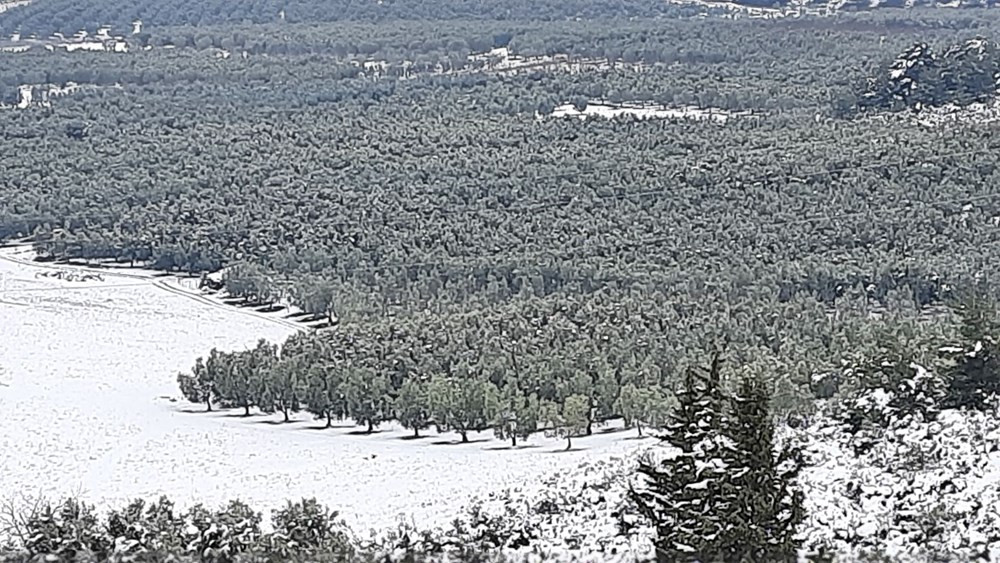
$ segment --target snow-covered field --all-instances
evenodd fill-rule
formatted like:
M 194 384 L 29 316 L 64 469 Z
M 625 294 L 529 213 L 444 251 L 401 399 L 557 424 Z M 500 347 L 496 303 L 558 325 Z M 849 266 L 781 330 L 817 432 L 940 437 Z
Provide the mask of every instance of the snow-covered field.
M 504 488 L 538 485 L 544 478 L 635 451 L 650 441 L 629 439 L 633 433 L 610 432 L 573 440 L 576 451 L 562 452 L 565 442 L 536 436 L 522 449 L 510 450 L 487 434 L 471 436 L 475 443 L 457 445 L 457 435 L 434 435 L 415 441 L 401 439 L 406 433 L 390 426 L 371 436 L 355 435 L 353 425 L 324 430 L 303 414 L 289 425 L 275 424 L 279 417 L 255 416 L 245 420 L 235 412 L 203 413 L 201 407 L 177 400 L 175 377 L 211 348 L 236 349 L 252 345 L 260 338 L 282 341 L 296 326 L 278 316 L 266 316 L 219 304 L 166 278 L 127 269 L 124 274 L 103 273 L 103 280 L 69 281 L 40 275 L 53 267 L 25 264 L 26 253 L 2 248 L 0 256 L 0 448 L 0 489 L 5 497 L 79 495 L 103 508 L 136 498 L 166 494 L 183 505 L 196 501 L 215 506 L 237 497 L 266 512 L 289 499 L 314 496 L 339 511 L 355 532 L 365 536 L 371 528 L 393 526 L 403 519 L 422 529 L 448 525 L 474 497 Z
M 677 119 L 710 120 L 722 123 L 733 117 L 744 117 L 750 114 L 745 112 L 735 113 L 720 109 L 703 109 L 692 107 L 673 108 L 657 105 L 652 105 L 639 103 L 611 104 L 600 102 L 590 102 L 583 111 L 578 110 L 573 104 L 565 104 L 555 107 L 552 113 L 552 117 L 577 117 L 581 118 L 594 117 L 609 119 L 626 115 L 634 116 L 640 119 Z

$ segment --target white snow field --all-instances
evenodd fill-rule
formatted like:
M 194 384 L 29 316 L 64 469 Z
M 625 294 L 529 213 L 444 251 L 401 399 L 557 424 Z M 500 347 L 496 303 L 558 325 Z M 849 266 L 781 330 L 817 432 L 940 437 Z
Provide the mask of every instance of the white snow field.
M 562 452 L 564 441 L 535 436 L 522 449 L 510 450 L 487 433 L 469 435 L 475 443 L 459 444 L 457 435 L 429 433 L 423 440 L 403 440 L 409 433 L 390 426 L 371 436 L 351 434 L 357 429 L 347 424 L 327 431 L 303 412 L 291 424 L 276 424 L 281 416 L 240 417 L 240 411 L 205 413 L 202 407 L 178 399 L 175 377 L 212 348 L 235 349 L 252 346 L 259 338 L 281 341 L 296 329 L 278 316 L 266 317 L 216 303 L 167 279 L 139 271 L 103 274 L 103 281 L 67 281 L 41 275 L 54 267 L 24 263 L 26 252 L 2 248 L 0 252 L 0 414 L 0 497 L 44 496 L 53 499 L 74 494 L 103 508 L 122 505 L 133 498 L 166 495 L 184 506 L 197 501 L 213 507 L 237 498 L 266 513 L 290 499 L 313 497 L 338 510 L 358 536 L 405 521 L 421 529 L 449 525 L 473 498 L 503 488 L 539 484 L 548 476 L 571 472 L 582 464 L 623 457 L 650 441 L 629 439 L 633 433 L 610 432 L 573 440 L 574 451 Z

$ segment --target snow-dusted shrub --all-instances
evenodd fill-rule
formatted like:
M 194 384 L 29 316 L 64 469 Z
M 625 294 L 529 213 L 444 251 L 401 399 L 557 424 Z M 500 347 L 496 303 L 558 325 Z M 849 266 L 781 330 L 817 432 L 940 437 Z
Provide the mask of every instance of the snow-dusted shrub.
M 106 534 L 101 530 L 98 517 L 93 507 L 77 500 L 68 499 L 56 506 L 47 505 L 27 521 L 25 544 L 25 549 L 31 554 L 54 555 L 61 560 L 72 561 L 99 560 L 105 558 L 111 547 Z
M 282 509 L 275 511 L 272 520 L 275 529 L 268 537 L 268 549 L 277 557 L 286 558 L 295 554 L 338 553 L 347 558 L 352 551 L 351 541 L 346 527 L 338 518 L 338 513 L 327 509 L 315 499 L 305 499 L 295 503 L 290 502 Z
M 193 507 L 186 515 L 183 533 L 186 552 L 196 556 L 205 562 L 222 563 L 234 561 L 238 555 L 246 553 L 259 546 L 262 536 L 260 527 L 261 516 L 243 503 L 233 500 L 228 506 L 218 512 L 212 512 L 200 506 Z
M 987 409 L 992 398 L 1000 395 L 1000 357 L 998 357 L 998 344 L 988 336 L 982 340 L 978 340 L 969 348 L 952 347 L 942 348 L 941 353 L 948 365 L 949 383 L 945 401 L 948 406 L 954 408 L 970 408 L 980 410 Z
M 845 379 L 851 380 L 852 388 L 840 406 L 840 416 L 850 432 L 855 433 L 872 427 L 887 428 L 913 420 L 930 422 L 936 417 L 945 396 L 946 383 L 940 376 L 915 363 L 898 358 L 893 358 L 849 368 Z
M 834 553 L 842 560 L 861 560 L 862 556 L 893 561 L 971 561 L 992 550 L 994 558 L 1000 555 L 1000 493 L 997 485 L 1000 474 L 1000 422 L 994 413 L 942 409 L 931 422 L 912 417 L 895 421 L 891 428 L 870 428 L 858 434 L 847 433 L 838 417 L 822 413 L 807 427 L 795 431 L 804 446 L 807 464 L 798 481 L 805 493 L 806 520 L 802 531 L 806 553 Z M 867 442 L 864 448 L 856 447 L 860 440 Z
M 113 546 L 113 553 L 120 555 L 132 555 L 153 552 L 179 550 L 182 546 L 180 541 L 184 527 L 184 522 L 175 512 L 174 504 L 165 497 L 161 497 L 156 502 L 148 503 L 140 499 L 135 500 L 122 510 L 112 510 L 107 517 L 106 531 Z

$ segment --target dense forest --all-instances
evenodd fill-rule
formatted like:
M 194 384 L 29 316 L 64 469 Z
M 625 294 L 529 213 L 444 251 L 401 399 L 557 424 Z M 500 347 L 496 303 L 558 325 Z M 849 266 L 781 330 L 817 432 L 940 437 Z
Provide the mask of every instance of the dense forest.
M 725 436 L 724 459 L 751 467 L 741 480 L 712 483 L 718 514 L 750 501 L 729 492 L 755 483 L 774 494 L 762 511 L 775 530 L 756 539 L 792 553 L 799 508 L 771 457 L 752 459 L 737 420 L 799 419 L 816 410 L 815 398 L 843 398 L 888 384 L 909 409 L 904 362 L 958 341 L 940 399 L 950 406 L 984 410 L 985 395 L 996 392 L 995 346 L 981 328 L 970 337 L 969 295 L 996 297 L 1000 212 L 995 121 L 971 119 L 935 125 L 920 119 L 936 106 L 986 106 L 996 98 L 1000 25 L 987 11 L 880 13 L 766 21 L 694 17 L 701 11 L 664 3 L 294 2 L 137 2 L 42 0 L 0 13 L 0 31 L 46 34 L 112 25 L 119 34 L 141 19 L 144 29 L 126 38 L 129 52 L 74 52 L 37 45 L 26 52 L 0 52 L 0 239 L 30 242 L 43 260 L 103 261 L 193 275 L 220 272 L 223 295 L 246 306 L 299 309 L 324 327 L 244 351 L 211 350 L 177 380 L 186 399 L 213 407 L 289 415 L 302 410 L 326 422 L 348 417 L 370 431 L 392 418 L 418 435 L 430 427 L 460 435 L 487 430 L 514 444 L 544 430 L 571 441 L 615 417 L 637 430 L 657 426 L 676 447 L 694 449 L 678 425 Z M 236 504 L 210 518 L 243 522 L 262 561 L 291 556 L 278 536 L 259 534 L 259 516 Z M 180 521 L 163 505 L 129 507 L 121 520 L 156 520 L 177 543 Z M 661 491 L 698 483 L 688 467 L 649 467 L 643 469 Z M 71 502 L 35 524 L 61 529 L 97 520 Z M 668 113 L 669 117 L 588 117 L 594 108 L 629 106 Z M 310 504 L 286 508 L 323 522 L 322 537 L 342 541 L 325 508 Z M 646 514 L 669 523 L 692 516 L 646 498 Z M 846 409 L 857 430 L 882 423 L 878 413 Z M 87 549 L 107 554 L 119 535 L 104 534 Z M 730 370 L 721 381 L 712 350 L 723 348 Z M 737 550 L 747 538 L 727 535 L 727 550 Z M 684 541 L 713 533 L 703 522 Z M 200 507 L 180 518 L 208 522 Z
M 609 370 L 619 388 L 638 376 L 664 380 L 701 355 L 706 342 L 724 337 L 747 366 L 783 372 L 775 400 L 791 405 L 806 395 L 810 376 L 856 354 L 859 336 L 883 331 L 946 331 L 942 304 L 984 270 L 998 241 L 995 144 L 992 125 L 972 123 L 933 129 L 907 118 L 837 117 L 838 103 L 857 107 L 866 78 L 884 74 L 897 55 L 918 40 L 942 49 L 968 39 L 969 28 L 987 34 L 994 23 L 977 20 L 969 25 L 842 18 L 799 22 L 708 21 L 537 23 L 466 23 L 454 28 L 463 39 L 428 45 L 432 27 L 410 22 L 406 35 L 367 23 L 337 31 L 338 44 L 328 46 L 318 25 L 295 26 L 309 52 L 221 57 L 194 47 L 118 53 L 33 53 L 5 55 L 1 82 L 7 86 L 78 83 L 92 86 L 39 107 L 3 111 L 1 236 L 31 237 L 44 257 L 115 260 L 192 273 L 226 268 L 225 287 L 232 296 L 263 304 L 283 299 L 338 326 L 326 338 L 349 341 L 370 368 L 417 346 L 448 350 L 453 358 L 411 359 L 393 369 L 429 377 L 443 370 L 468 369 L 495 380 L 517 367 L 519 378 L 554 385 L 582 369 L 593 376 Z M 685 119 L 567 119 L 550 114 L 561 103 L 584 107 L 596 103 L 641 102 L 733 112 L 725 122 Z M 499 46 L 540 65 L 512 72 L 500 64 L 469 61 L 469 52 Z M 410 48 L 432 54 L 423 70 L 403 67 Z M 222 38 L 220 27 L 177 32 Z M 393 400 L 404 380 L 399 375 L 391 380 Z M 286 32 L 264 26 L 262 40 Z

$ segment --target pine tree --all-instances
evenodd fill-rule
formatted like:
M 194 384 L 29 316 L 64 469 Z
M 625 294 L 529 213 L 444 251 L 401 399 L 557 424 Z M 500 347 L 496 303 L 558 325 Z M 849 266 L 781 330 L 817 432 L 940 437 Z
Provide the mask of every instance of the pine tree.
M 735 443 L 724 434 L 727 424 L 720 380 L 720 359 L 716 355 L 707 374 L 690 368 L 686 373 L 682 388 L 677 392 L 678 405 L 664 431 L 662 438 L 672 449 L 672 453 L 660 462 L 646 460 L 640 463 L 639 472 L 645 477 L 646 486 L 632 495 L 640 508 L 656 526 L 658 536 L 655 543 L 658 562 L 731 561 L 732 547 L 731 533 L 738 511 L 735 479 L 747 470 L 737 465 L 738 458 Z
M 770 395 L 765 384 L 757 377 L 746 374 L 741 380 L 737 394 L 731 398 L 732 418 L 731 433 L 741 460 L 740 464 L 750 470 L 737 480 L 741 526 L 734 530 L 736 550 L 740 561 L 758 561 L 791 562 L 796 561 L 801 542 L 795 538 L 797 528 L 804 518 L 801 492 L 792 489 L 791 485 L 801 466 L 798 453 L 786 447 L 780 453 L 776 453 L 775 430 L 769 407 Z
M 774 428 L 769 409 L 769 396 L 762 382 L 750 376 L 742 378 L 736 396 L 726 396 L 721 387 L 721 360 L 717 353 L 709 370 L 689 370 L 677 395 L 678 405 L 670 417 L 662 438 L 671 446 L 671 453 L 659 462 L 647 460 L 640 464 L 640 472 L 645 478 L 646 486 L 631 496 L 657 528 L 657 558 L 659 562 L 674 561 L 793 561 L 797 556 L 796 528 L 803 518 L 801 495 L 791 488 L 798 466 L 791 451 L 775 456 Z
M 1000 343 L 997 336 L 1000 330 L 997 319 L 997 309 L 994 301 L 978 293 L 965 298 L 959 309 L 962 320 L 962 335 L 966 342 L 961 353 L 952 354 L 951 363 L 946 370 L 948 377 L 948 387 L 946 401 L 946 406 L 954 408 L 970 408 L 980 410 L 986 410 L 990 398 L 1000 395 Z
M 403 427 L 414 431 L 414 437 L 419 437 L 419 431 L 428 426 L 430 417 L 430 404 L 426 384 L 416 379 L 412 378 L 406 380 L 401 387 L 394 406 L 397 420 Z

